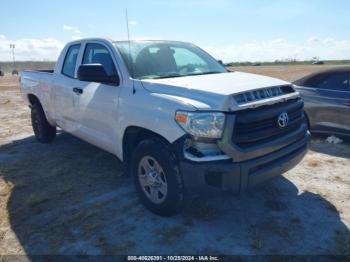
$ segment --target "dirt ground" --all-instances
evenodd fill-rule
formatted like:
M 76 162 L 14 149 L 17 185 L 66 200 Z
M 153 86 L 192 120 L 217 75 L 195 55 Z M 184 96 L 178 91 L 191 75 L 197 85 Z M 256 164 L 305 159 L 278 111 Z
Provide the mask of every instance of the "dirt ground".
M 21 99 L 17 78 L 7 76 L 0 80 L 0 255 L 23 254 L 30 259 L 32 255 L 41 254 L 209 254 L 321 254 L 350 254 L 350 144 L 345 142 L 337 145 L 326 143 L 323 137 L 313 139 L 310 150 L 302 163 L 284 175 L 251 192 L 238 196 L 216 191 L 197 196 L 189 196 L 183 213 L 172 218 L 164 218 L 153 215 L 138 203 L 130 178 L 123 175 L 121 163 L 113 156 L 65 133 L 60 133 L 51 145 L 40 144 L 34 139 L 29 118 L 30 112 Z M 239 71 L 247 71 L 274 76 L 288 80 L 292 80 L 325 66 L 266 66 L 234 68 Z

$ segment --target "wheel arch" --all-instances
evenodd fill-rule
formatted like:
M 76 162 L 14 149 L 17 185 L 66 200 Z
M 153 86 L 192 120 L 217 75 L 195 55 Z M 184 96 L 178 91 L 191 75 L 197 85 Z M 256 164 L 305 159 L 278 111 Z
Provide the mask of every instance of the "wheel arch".
M 30 106 L 38 105 L 42 107 L 41 103 L 39 99 L 36 95 L 30 93 L 30 94 L 27 95 L 28 100 L 30 104 Z
M 29 107 L 31 107 L 31 108 L 35 105 L 39 106 L 42 110 L 47 120 L 52 126 L 56 126 L 57 125 L 55 121 L 50 117 L 49 113 L 45 111 L 44 107 L 41 102 L 40 99 L 34 94 L 30 93 L 27 95 L 27 99 L 29 103 Z
M 167 144 L 171 143 L 164 137 L 155 132 L 145 128 L 137 126 L 130 126 L 125 129 L 125 130 L 122 141 L 123 162 L 126 164 L 127 170 L 128 171 L 130 171 L 128 167 L 130 163 L 131 158 L 130 155 L 131 155 L 134 148 L 142 141 L 146 139 L 157 138 L 161 139 L 163 141 Z

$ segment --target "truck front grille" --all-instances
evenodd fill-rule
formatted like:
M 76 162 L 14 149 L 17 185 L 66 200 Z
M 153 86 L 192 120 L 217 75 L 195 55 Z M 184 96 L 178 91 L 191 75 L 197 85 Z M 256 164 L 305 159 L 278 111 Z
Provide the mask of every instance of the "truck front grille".
M 243 110 L 236 113 L 236 118 L 234 126 L 234 131 L 232 134 L 232 142 L 241 148 L 246 148 L 253 145 L 256 146 L 265 143 L 283 136 L 294 130 L 298 129 L 305 120 L 303 110 L 303 101 L 299 98 L 284 102 L 282 102 L 272 105 L 263 106 L 252 109 Z M 287 126 L 283 128 L 278 126 L 278 117 L 283 112 L 287 112 L 289 119 Z

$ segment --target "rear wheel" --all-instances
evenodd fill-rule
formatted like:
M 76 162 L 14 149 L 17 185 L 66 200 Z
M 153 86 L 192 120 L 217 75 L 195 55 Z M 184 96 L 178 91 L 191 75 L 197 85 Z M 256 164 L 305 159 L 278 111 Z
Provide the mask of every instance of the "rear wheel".
M 56 136 L 56 127 L 50 125 L 50 124 L 47 120 L 44 112 L 41 106 L 37 104 L 32 105 L 31 115 L 32 125 L 35 136 L 38 141 L 42 143 L 49 143 L 53 141 Z
M 156 138 L 143 141 L 142 140 L 133 153 L 132 170 L 135 186 L 141 202 L 152 212 L 162 216 L 169 216 L 174 215 L 181 210 L 183 203 L 183 184 L 182 177 L 173 155 L 168 145 L 161 139 Z

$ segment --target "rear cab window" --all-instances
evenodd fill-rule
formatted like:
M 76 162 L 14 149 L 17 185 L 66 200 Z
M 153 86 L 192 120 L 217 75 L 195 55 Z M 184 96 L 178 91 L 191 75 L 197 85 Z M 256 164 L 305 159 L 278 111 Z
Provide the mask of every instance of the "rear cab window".
M 69 47 L 67 52 L 65 58 L 62 68 L 62 74 L 69 77 L 74 78 L 75 78 L 75 73 L 77 61 L 77 59 L 79 52 L 81 44 L 77 44 Z

